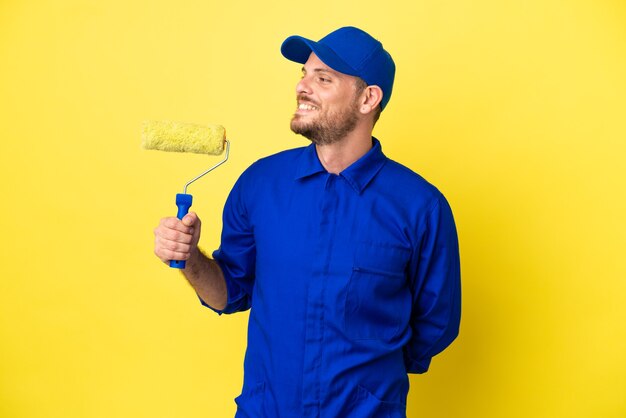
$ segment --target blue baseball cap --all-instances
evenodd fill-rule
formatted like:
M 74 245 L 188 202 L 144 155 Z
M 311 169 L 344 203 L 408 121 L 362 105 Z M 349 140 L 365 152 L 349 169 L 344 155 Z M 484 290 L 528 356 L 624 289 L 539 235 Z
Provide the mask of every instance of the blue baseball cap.
M 355 27 L 342 27 L 332 32 L 317 42 L 298 36 L 290 36 L 282 43 L 281 50 L 284 57 L 292 61 L 305 64 L 312 52 L 316 54 L 319 59 L 334 70 L 352 76 L 357 76 L 364 80 L 367 85 L 377 85 L 383 90 L 383 97 L 380 103 L 382 111 L 391 97 L 395 73 L 395 64 L 390 54 L 385 50 L 380 42 L 364 31 Z

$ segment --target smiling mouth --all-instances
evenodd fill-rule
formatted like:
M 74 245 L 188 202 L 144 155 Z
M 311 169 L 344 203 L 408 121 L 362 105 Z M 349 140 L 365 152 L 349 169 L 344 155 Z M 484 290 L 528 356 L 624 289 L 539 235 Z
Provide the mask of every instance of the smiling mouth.
M 298 110 L 310 111 L 317 110 L 319 109 L 315 106 L 303 103 L 300 103 L 298 106 Z

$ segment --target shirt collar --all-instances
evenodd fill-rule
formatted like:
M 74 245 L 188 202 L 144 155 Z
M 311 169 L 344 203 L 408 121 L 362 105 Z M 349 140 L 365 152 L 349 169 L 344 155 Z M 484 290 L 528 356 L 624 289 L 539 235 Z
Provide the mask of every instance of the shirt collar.
M 321 172 L 325 172 L 325 170 L 319 159 L 317 155 L 316 149 L 313 143 L 303 149 L 303 151 L 298 158 L 295 176 L 296 180 L 310 176 Z
M 342 171 L 339 175 L 345 178 L 355 191 L 360 194 L 367 186 L 383 166 L 387 159 L 382 151 L 382 147 L 378 139 L 372 137 L 373 146 L 369 151 L 358 160 Z M 316 145 L 312 144 L 305 148 L 299 158 L 295 179 L 300 179 L 326 171 L 318 158 L 315 146 Z

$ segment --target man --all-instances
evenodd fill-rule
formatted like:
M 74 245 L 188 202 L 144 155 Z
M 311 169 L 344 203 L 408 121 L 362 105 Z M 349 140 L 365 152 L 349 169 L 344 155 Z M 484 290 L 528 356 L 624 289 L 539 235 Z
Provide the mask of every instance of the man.
M 384 156 L 379 141 L 371 135 L 375 123 L 391 96 L 396 65 L 379 42 L 358 28 L 342 27 L 317 42 L 296 36 L 287 38 L 280 49 L 286 58 L 302 64 L 302 78 L 296 87 L 297 105 L 290 129 L 312 140 L 311 146 L 287 151 L 257 161 L 239 178 L 225 204 L 221 245 L 211 260 L 197 249 L 201 222 L 193 212 L 182 219 L 164 218 L 155 231 L 155 252 L 161 260 L 180 259 L 188 260 L 184 274 L 198 294 L 203 304 L 222 314 L 250 309 L 243 392 L 237 399 L 237 417 L 405 417 L 409 384 L 407 374 L 427 372 L 432 357 L 448 346 L 457 335 L 460 317 L 460 274 L 457 237 L 451 210 L 440 192 L 415 173 Z

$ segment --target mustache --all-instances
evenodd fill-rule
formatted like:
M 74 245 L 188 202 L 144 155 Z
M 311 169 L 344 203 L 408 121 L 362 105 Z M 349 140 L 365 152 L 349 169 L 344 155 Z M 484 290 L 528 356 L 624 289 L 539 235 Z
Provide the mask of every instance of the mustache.
M 320 107 L 319 103 L 316 102 L 310 99 L 303 95 L 298 95 L 297 97 L 297 101 L 298 105 L 300 103 L 312 105 L 316 107 Z

